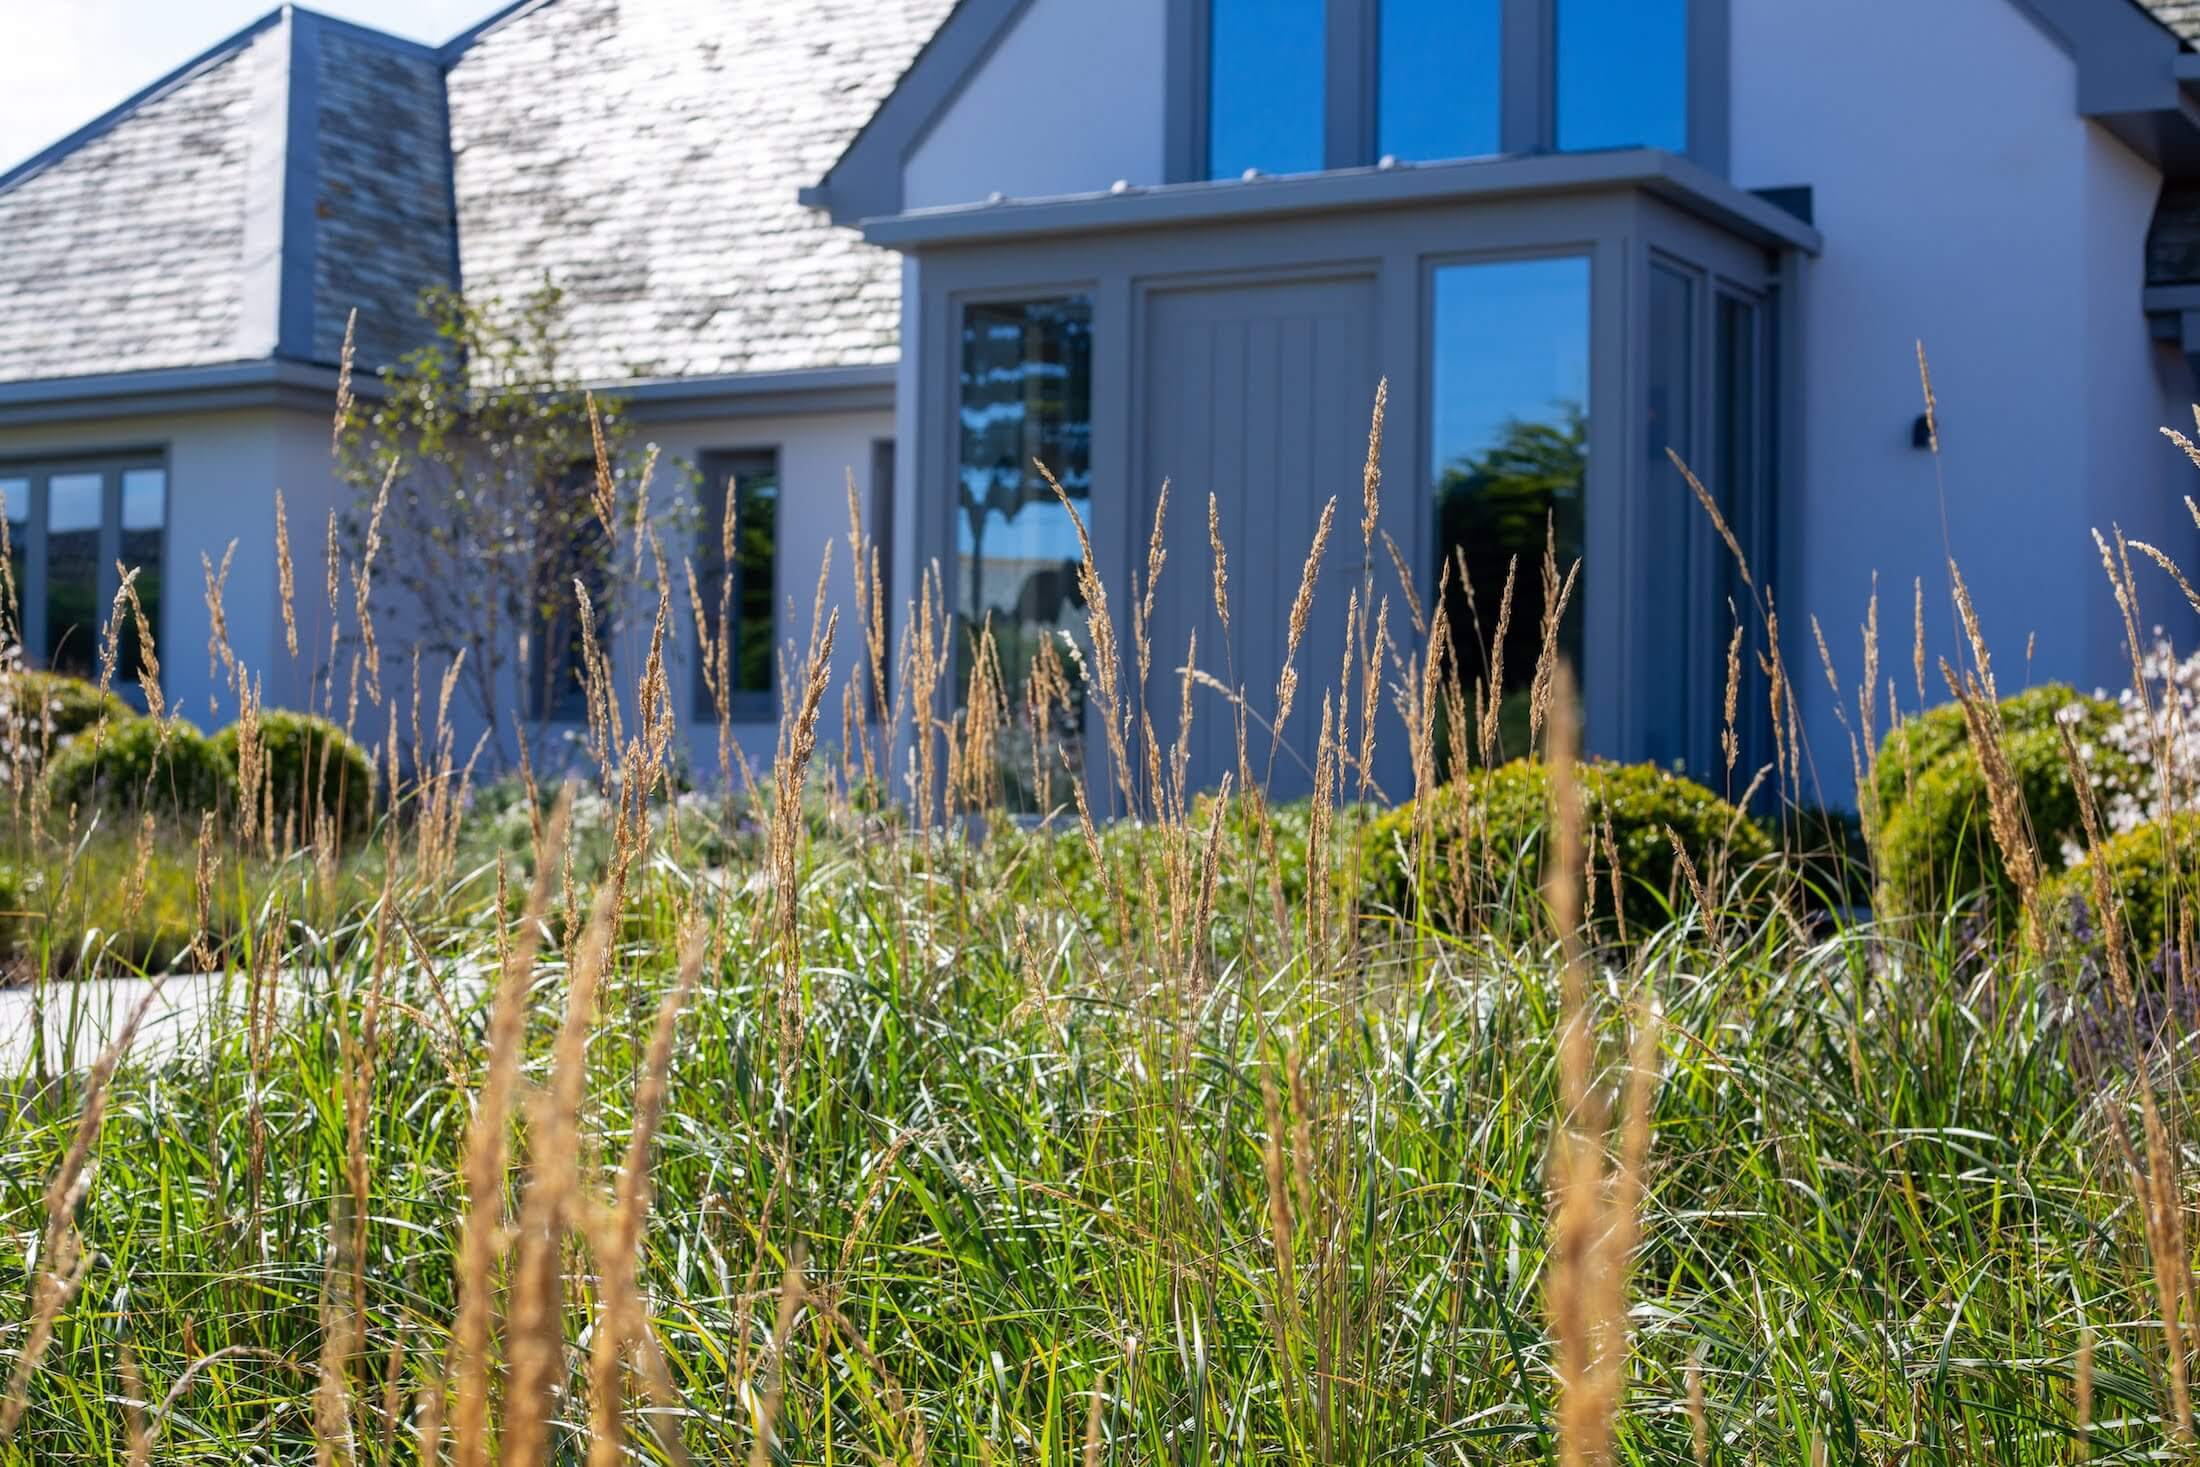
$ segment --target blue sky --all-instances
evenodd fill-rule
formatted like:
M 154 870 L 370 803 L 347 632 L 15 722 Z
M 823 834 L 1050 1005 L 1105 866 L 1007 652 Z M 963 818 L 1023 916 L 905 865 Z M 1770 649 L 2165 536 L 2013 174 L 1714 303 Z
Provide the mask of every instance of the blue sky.
M 153 80 L 274 7 L 273 0 L 57 0 L 42 3 L 7 4 L 6 44 L 0 47 L 0 169 L 5 169 L 102 113 Z M 320 0 L 310 8 L 413 39 L 438 44 L 499 8 L 504 0 Z

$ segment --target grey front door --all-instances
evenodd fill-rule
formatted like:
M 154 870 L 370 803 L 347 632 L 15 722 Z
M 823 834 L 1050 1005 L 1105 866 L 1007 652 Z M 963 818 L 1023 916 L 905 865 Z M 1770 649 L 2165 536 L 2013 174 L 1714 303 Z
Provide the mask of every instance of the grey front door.
M 1310 791 L 1323 695 L 1338 683 L 1349 595 L 1363 571 L 1361 480 L 1369 413 L 1378 376 L 1374 346 L 1375 288 L 1370 278 L 1157 291 L 1146 298 L 1142 499 L 1133 554 L 1141 567 L 1159 485 L 1172 483 L 1165 530 L 1169 554 L 1156 599 L 1153 629 L 1154 680 L 1147 695 L 1163 750 L 1172 749 L 1178 728 L 1178 671 L 1196 629 L 1198 667 L 1243 699 L 1246 759 L 1252 779 L 1283 800 Z M 1237 710 L 1230 693 L 1195 685 L 1189 771 L 1194 788 L 1211 788 L 1237 767 Z M 1338 506 L 1309 621 L 1297 652 L 1298 693 L 1278 744 L 1272 734 L 1291 609 L 1323 505 L 1334 495 Z M 1208 495 L 1215 496 L 1227 558 L 1230 620 L 1227 636 L 1215 613 L 1207 527 Z

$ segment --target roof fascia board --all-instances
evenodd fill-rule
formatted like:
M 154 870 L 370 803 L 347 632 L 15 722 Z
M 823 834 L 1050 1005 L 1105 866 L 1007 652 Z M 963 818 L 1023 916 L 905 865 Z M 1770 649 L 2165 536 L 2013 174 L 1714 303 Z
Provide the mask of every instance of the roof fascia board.
M 1295 214 L 1640 187 L 1769 248 L 1820 252 L 1823 238 L 1816 229 L 1775 204 L 1731 185 L 1689 160 L 1657 150 L 1637 149 L 1594 153 L 1548 154 L 1409 167 L 1338 170 L 1315 174 L 1160 186 L 1146 189 L 915 211 L 862 223 L 868 242 L 903 250 L 1016 238 L 1271 218 Z
M 2110 0 L 2010 0 L 2015 7 L 2074 60 L 2077 67 L 2079 113 L 2089 117 L 2108 117 L 2175 107 L 2177 100 L 2178 58 L 2184 47 L 2174 33 L 2137 5 Z
M 285 144 L 281 201 L 281 240 L 275 356 L 305 361 L 311 354 L 315 308 L 314 289 L 318 245 L 319 99 L 322 18 L 312 12 L 294 11 L 290 31 L 290 49 L 286 93 Z
M 201 366 L 0 383 L 0 426 L 283 405 L 321 411 L 333 403 L 339 372 L 323 364 L 272 358 Z M 805 369 L 690 378 L 603 382 L 595 390 L 622 400 L 631 418 L 658 422 L 795 416 L 834 412 L 887 412 L 893 407 L 897 367 L 887 364 L 846 368 Z M 385 390 L 379 377 L 357 376 L 353 388 L 362 397 L 379 398 Z
M 900 213 L 902 206 L 902 171 L 909 155 L 925 138 L 1027 8 L 1032 0 L 960 0 L 818 184 L 801 192 L 804 204 L 826 209 L 833 222 L 850 226 L 865 219 Z
M 0 427 L 177 412 L 201 412 L 233 408 L 288 406 L 325 410 L 334 399 L 338 374 L 333 368 L 275 358 L 201 366 L 0 383 Z M 380 383 L 361 380 L 355 385 L 362 396 L 380 393 Z
M 235 345 L 241 357 L 248 360 L 276 355 L 283 339 L 283 278 L 286 266 L 287 200 L 294 191 L 290 174 L 295 120 L 291 103 L 295 59 L 288 53 L 295 42 L 295 25 L 278 50 L 285 53 L 280 60 L 264 55 L 252 59 L 260 74 L 250 78 L 249 109 L 246 118 L 246 160 L 239 264 L 241 313 Z
M 700 419 L 776 417 L 838 412 L 886 412 L 893 408 L 897 367 L 890 365 L 810 369 L 602 383 L 596 390 L 623 401 L 626 413 L 636 420 L 661 422 Z
M 162 96 L 229 57 L 283 19 L 286 7 L 278 6 L 136 92 L 106 112 L 0 174 L 0 192 L 34 176 L 106 132 L 143 105 Z

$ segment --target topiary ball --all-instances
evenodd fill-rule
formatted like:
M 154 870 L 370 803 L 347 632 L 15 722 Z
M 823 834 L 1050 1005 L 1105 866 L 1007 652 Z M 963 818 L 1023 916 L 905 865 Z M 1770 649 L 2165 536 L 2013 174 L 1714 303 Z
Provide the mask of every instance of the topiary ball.
M 1958 706 L 1938 708 L 1911 726 L 1931 720 L 1941 729 L 1952 712 L 1960 734 L 1921 769 L 1899 775 L 1901 798 L 1884 807 L 1879 846 L 1882 906 L 1915 911 L 1983 893 L 2007 915 L 2016 894 L 1991 827 L 1989 789 Z M 2104 742 L 2105 731 L 2118 715 L 2114 703 L 2078 695 L 2063 685 L 2048 685 L 2002 703 L 2003 748 L 2026 810 L 2044 874 L 2061 871 L 2082 837 L 2080 805 L 2057 723 L 2069 719 L 2097 789 L 2129 782 L 2128 760 Z M 1883 752 L 1878 773 L 1883 797 L 1888 785 L 1887 752 Z M 1934 733 L 1910 745 L 1916 754 L 1940 740 Z
M 63 674 L 25 669 L 0 676 L 0 716 L 11 733 L 19 732 L 25 743 L 35 749 L 50 741 L 54 746 L 99 722 L 102 717 L 114 723 L 133 716 L 131 708 L 112 692 L 102 693 L 94 683 Z
M 262 713 L 257 734 L 262 752 L 261 782 L 267 809 L 277 832 L 291 831 L 298 841 L 312 841 L 319 817 L 334 819 L 340 843 L 356 842 L 369 831 L 374 817 L 375 767 L 359 744 L 329 720 L 306 714 L 276 710 Z M 213 744 L 235 779 L 239 779 L 241 728 L 233 723 L 216 734 Z
M 1410 802 L 1387 813 L 1370 826 L 1363 904 L 1404 914 L 1420 909 L 1440 929 L 1462 932 L 1482 919 L 1531 911 L 1540 901 L 1552 797 L 1548 769 L 1540 760 L 1522 759 L 1492 769 L 1475 771 L 1431 794 L 1429 858 L 1418 879 L 1408 867 L 1414 851 L 1415 805 Z M 1642 937 L 1669 924 L 1671 907 L 1692 900 L 1679 869 L 1671 838 L 1677 834 L 1714 904 L 1733 896 L 1754 866 L 1772 854 L 1771 841 L 1755 822 L 1707 788 L 1655 765 L 1593 762 L 1577 766 L 1585 823 L 1597 836 L 1596 862 L 1601 873 L 1610 869 L 1601 837 L 1608 824 L 1620 867 L 1622 913 L 1629 936 Z M 1610 885 L 1608 873 L 1599 878 L 1599 897 L 1608 917 Z M 1425 908 L 1416 908 L 1416 894 L 1426 896 Z
M 234 774 L 211 741 L 183 719 L 162 720 L 133 716 L 116 721 L 100 733 L 76 738 L 53 758 L 45 774 L 45 789 L 57 811 L 75 805 L 81 818 L 95 810 L 150 811 L 192 825 L 203 812 L 224 809 L 235 796 Z

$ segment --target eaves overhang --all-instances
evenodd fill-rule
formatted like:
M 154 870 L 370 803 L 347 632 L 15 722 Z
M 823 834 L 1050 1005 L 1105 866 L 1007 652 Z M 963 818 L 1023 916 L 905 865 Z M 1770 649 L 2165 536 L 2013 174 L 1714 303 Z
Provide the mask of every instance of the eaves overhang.
M 1823 238 L 1812 225 L 1758 195 L 1739 188 L 1687 159 L 1654 148 L 1603 152 L 1494 157 L 1433 164 L 1383 166 L 1146 187 L 1119 187 L 1108 192 L 990 202 L 915 210 L 861 222 L 868 242 L 906 252 L 1017 239 L 1197 226 L 1336 212 L 1637 189 L 1771 250 L 1819 254 Z
M 259 360 L 70 377 L 0 382 L 0 427 L 120 417 L 264 407 L 287 407 L 326 412 L 333 406 L 339 374 L 335 367 L 265 357 Z M 360 396 L 378 395 L 380 383 L 363 374 L 353 380 Z
M 889 411 L 893 408 L 896 368 L 890 364 L 606 382 L 595 390 L 622 400 L 628 416 L 639 423 L 800 416 L 824 413 Z

